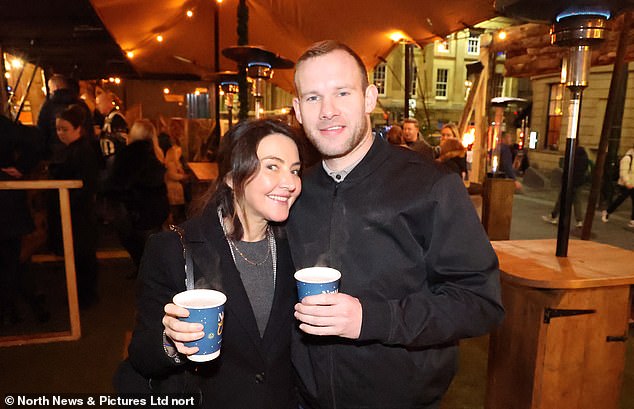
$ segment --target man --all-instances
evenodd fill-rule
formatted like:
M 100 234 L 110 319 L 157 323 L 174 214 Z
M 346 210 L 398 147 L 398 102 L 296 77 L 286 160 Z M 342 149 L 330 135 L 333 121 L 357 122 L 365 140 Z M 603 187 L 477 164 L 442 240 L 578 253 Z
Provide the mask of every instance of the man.
M 56 116 L 72 104 L 80 105 L 86 114 L 86 118 L 85 129 L 90 133 L 86 136 L 90 139 L 94 138 L 92 131 L 92 125 L 90 111 L 88 107 L 83 100 L 78 97 L 78 84 L 70 79 L 60 74 L 54 74 L 48 79 L 49 96 L 42 106 L 38 118 L 37 125 L 44 135 L 46 147 L 45 158 L 49 160 L 54 164 L 61 163 L 64 159 L 61 152 L 65 150 L 64 145 L 58 138 L 56 130 Z
M 112 161 L 111 157 L 126 145 L 128 129 L 128 126 L 124 116 L 119 111 L 116 106 L 114 93 L 102 90 L 96 97 L 96 112 L 104 118 L 99 134 L 100 140 L 100 145 L 103 156 L 108 160 L 110 167 Z
M 433 147 L 427 143 L 423 138 L 419 138 L 419 128 L 418 121 L 413 118 L 405 118 L 403 121 L 403 134 L 406 145 L 411 149 L 419 153 L 428 159 L 433 160 L 435 156 Z
M 324 264 L 341 271 L 340 293 L 306 297 L 295 307 L 299 330 L 293 343 L 293 359 L 301 381 L 299 385 L 303 408 L 437 408 L 456 371 L 459 339 L 488 333 L 501 319 L 504 311 L 500 303 L 497 260 L 459 177 L 446 171 L 415 153 L 395 147 L 372 135 L 369 116 L 376 104 L 377 88 L 368 84 L 366 70 L 360 58 L 345 45 L 332 41 L 325 41 L 314 45 L 301 56 L 296 66 L 295 81 L 297 96 L 293 102 L 297 117 L 310 140 L 322 154 L 323 161 L 305 172 L 303 192 L 292 211 L 287 228 L 296 269 Z
M 515 187 L 516 191 L 522 191 L 522 185 L 516 178 L 515 172 L 513 166 L 514 157 L 512 149 L 513 143 L 512 136 L 509 132 L 505 132 L 502 137 L 500 146 L 499 169 L 508 178 L 513 179 L 515 183 Z

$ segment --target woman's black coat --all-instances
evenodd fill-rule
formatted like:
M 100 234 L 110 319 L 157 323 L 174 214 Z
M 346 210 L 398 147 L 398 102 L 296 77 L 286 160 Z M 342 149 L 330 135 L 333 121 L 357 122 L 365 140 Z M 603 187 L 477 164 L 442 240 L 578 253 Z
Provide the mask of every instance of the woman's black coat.
M 260 336 L 248 297 L 234 263 L 214 207 L 209 205 L 202 215 L 184 223 L 185 240 L 192 253 L 196 288 L 208 288 L 222 291 L 227 297 L 221 353 L 218 359 L 205 363 L 196 364 L 182 358 L 201 390 L 204 408 L 296 408 L 290 352 L 290 338 L 293 325 L 293 306 L 296 301 L 293 276 L 293 267 L 286 239 L 277 238 L 277 278 L 271 314 L 263 337 Z M 137 322 L 129 350 L 130 361 L 137 371 L 147 377 L 158 377 L 180 371 L 183 367 L 167 356 L 163 348 L 162 339 L 164 307 L 175 294 L 185 290 L 185 280 L 183 250 L 176 233 L 164 232 L 153 236 L 148 240 L 140 271 L 141 288 L 138 301 Z

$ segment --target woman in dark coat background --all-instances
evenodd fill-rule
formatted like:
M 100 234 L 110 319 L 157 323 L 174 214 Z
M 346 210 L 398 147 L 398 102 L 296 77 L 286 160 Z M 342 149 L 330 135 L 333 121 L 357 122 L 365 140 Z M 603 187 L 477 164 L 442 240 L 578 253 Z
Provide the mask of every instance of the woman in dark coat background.
M 200 391 L 203 408 L 261 408 L 274 409 L 297 408 L 293 382 L 294 373 L 290 358 L 290 340 L 293 324 L 293 306 L 296 301 L 293 276 L 294 271 L 286 239 L 270 224 L 286 221 L 291 207 L 301 190 L 299 154 L 293 131 L 287 125 L 271 120 L 243 121 L 230 130 L 220 143 L 219 176 L 202 214 L 182 224 L 185 244 L 192 253 L 196 288 L 217 289 L 227 295 L 221 355 L 210 362 L 193 363 L 185 357 L 196 352 L 198 348 L 187 348 L 182 343 L 202 338 L 200 325 L 181 322 L 178 318 L 187 316 L 188 311 L 171 303 L 172 296 L 186 289 L 183 250 L 177 233 L 165 232 L 152 236 L 148 242 L 141 266 L 137 321 L 129 349 L 129 359 L 133 367 L 144 376 L 153 379 L 152 386 L 161 385 L 156 380 L 178 372 L 189 388 L 179 387 L 175 392 L 193 388 Z
M 94 144 L 87 138 L 88 132 L 85 128 L 85 111 L 80 105 L 72 105 L 57 115 L 56 126 L 57 134 L 64 147 L 61 153 L 63 160 L 58 164 L 51 164 L 49 168 L 51 176 L 55 179 L 63 179 L 70 180 L 77 179 L 83 182 L 83 188 L 70 190 L 70 200 L 77 280 L 79 304 L 81 308 L 89 307 L 98 301 L 98 293 L 97 289 L 98 277 L 96 253 L 98 237 L 95 205 L 99 167 L 99 157 Z
M 121 243 L 131 256 L 135 265 L 135 269 L 130 278 L 136 277 L 147 238 L 152 234 L 158 232 L 169 215 L 169 205 L 167 197 L 167 191 L 164 179 L 165 171 L 163 164 L 163 156 L 158 144 L 155 127 L 147 120 L 139 120 L 134 123 L 129 132 L 127 145 L 116 154 L 110 176 L 106 182 L 106 195 L 116 204 L 115 219 L 114 223 Z

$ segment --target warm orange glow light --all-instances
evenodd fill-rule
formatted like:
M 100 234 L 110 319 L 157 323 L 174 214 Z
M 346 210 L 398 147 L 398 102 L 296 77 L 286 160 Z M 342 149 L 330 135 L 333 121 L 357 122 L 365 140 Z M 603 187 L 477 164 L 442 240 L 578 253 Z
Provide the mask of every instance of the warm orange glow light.
M 406 38 L 405 34 L 401 31 L 395 31 L 391 33 L 387 36 L 394 42 L 399 42 Z
M 170 93 L 170 89 L 166 87 L 166 88 L 163 89 L 163 93 L 165 94 L 169 94 Z
M 162 35 L 161 36 L 160 34 L 156 36 L 156 40 L 159 42 L 163 42 L 164 39 Z
M 189 18 L 193 17 L 194 14 L 192 10 L 187 10 L 186 12 L 186 16 Z
M 126 54 L 129 59 L 130 57 L 130 59 L 134 57 L 134 55 L 135 55 L 133 51 L 128 51 Z
M 121 83 L 121 79 L 117 77 L 114 79 L 114 83 L 118 85 Z
M 500 31 L 498 34 L 498 39 L 503 40 L 505 40 L 507 37 L 507 33 L 504 31 Z

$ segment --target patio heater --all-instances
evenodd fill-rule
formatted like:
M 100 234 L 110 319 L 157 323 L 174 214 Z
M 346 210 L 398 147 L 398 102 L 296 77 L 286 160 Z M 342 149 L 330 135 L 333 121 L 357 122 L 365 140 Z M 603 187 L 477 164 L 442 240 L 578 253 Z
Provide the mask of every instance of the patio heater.
M 566 135 L 567 139 L 564 160 L 564 170 L 562 181 L 556 255 L 560 257 L 567 257 L 572 199 L 572 172 L 574 165 L 574 154 L 576 147 L 583 89 L 589 84 L 587 79 L 590 68 L 591 48 L 604 40 L 606 20 L 631 6 L 631 0 L 495 0 L 495 9 L 502 14 L 530 21 L 553 23 L 551 30 L 551 44 L 569 49 L 563 63 L 566 68 L 564 81 L 571 94 L 569 109 L 570 118 Z
M 228 127 L 232 128 L 232 115 L 234 95 L 238 93 L 239 89 L 238 84 L 238 72 L 232 71 L 223 71 L 219 72 L 215 72 L 204 79 L 215 83 L 217 88 L 220 88 L 225 97 L 225 103 L 228 113 Z
M 260 112 L 263 106 L 264 86 L 265 82 L 273 77 L 274 69 L 286 69 L 293 68 L 294 64 L 293 62 L 261 47 L 253 46 L 235 46 L 223 49 L 222 54 L 226 57 L 237 62 L 239 65 L 243 65 L 247 67 L 247 77 L 251 79 L 253 85 L 251 91 L 255 101 L 255 116 L 258 120 L 261 116 Z
M 577 145 L 578 128 L 581 110 L 582 94 L 587 85 L 591 59 L 591 47 L 604 40 L 606 20 L 611 14 L 607 11 L 594 7 L 573 7 L 557 15 L 555 22 L 551 29 L 551 44 L 569 48 L 563 64 L 567 68 L 562 79 L 570 91 L 569 114 L 569 120 L 566 135 L 566 143 L 563 172 L 560 196 L 560 206 L 556 253 L 558 257 L 567 257 L 572 202 L 573 186 L 574 155 Z

